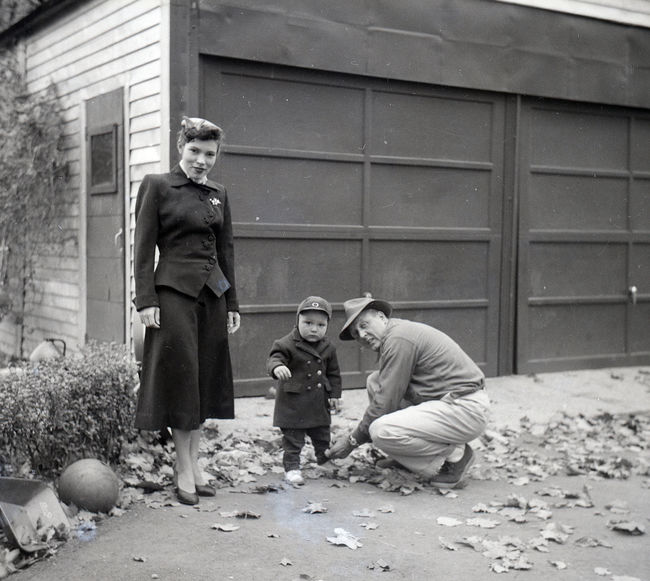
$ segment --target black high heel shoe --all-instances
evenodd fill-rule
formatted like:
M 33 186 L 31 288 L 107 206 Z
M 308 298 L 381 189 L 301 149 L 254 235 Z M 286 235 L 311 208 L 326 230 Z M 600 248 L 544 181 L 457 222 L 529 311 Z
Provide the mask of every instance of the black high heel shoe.
M 196 492 L 188 492 L 182 489 L 178 485 L 178 473 L 174 468 L 172 479 L 178 501 L 183 504 L 190 505 L 195 505 L 199 503 L 199 497 L 198 486 Z
M 213 486 L 205 484 L 196 484 L 195 486 L 198 496 L 211 497 L 216 496 L 216 490 Z
M 185 491 L 179 487 L 176 487 L 176 495 L 179 502 L 186 505 L 197 505 L 199 502 L 199 496 L 197 492 L 192 493 Z

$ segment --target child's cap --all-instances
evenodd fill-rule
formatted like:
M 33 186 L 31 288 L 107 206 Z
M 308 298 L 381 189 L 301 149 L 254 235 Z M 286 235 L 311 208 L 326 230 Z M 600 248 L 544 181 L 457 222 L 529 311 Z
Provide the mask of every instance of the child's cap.
M 327 314 L 328 318 L 331 318 L 332 314 L 332 310 L 331 306 L 328 301 L 327 301 L 321 297 L 315 296 L 309 296 L 300 303 L 297 310 L 297 315 L 304 311 L 313 310 L 321 311 Z

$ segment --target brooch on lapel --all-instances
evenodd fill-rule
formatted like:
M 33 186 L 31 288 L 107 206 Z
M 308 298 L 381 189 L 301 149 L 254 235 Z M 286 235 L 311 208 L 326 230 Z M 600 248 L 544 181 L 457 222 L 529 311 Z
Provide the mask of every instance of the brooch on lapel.
M 220 205 L 221 204 L 220 200 L 214 197 L 213 197 L 209 199 L 210 203 L 215 207 Z

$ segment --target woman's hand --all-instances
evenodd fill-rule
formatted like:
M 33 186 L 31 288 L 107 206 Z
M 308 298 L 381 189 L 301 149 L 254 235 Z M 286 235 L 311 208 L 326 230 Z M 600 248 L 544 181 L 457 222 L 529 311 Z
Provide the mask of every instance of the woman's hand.
M 141 322 L 148 328 L 160 328 L 160 307 L 148 307 L 138 311 Z
M 233 334 L 239 329 L 241 321 L 239 312 L 235 311 L 228 311 L 228 319 L 227 328 L 229 334 Z

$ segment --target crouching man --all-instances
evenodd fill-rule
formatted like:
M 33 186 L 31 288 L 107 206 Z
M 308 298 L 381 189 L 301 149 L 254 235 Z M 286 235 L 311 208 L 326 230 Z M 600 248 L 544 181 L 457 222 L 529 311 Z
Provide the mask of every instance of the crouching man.
M 367 297 L 350 299 L 344 303 L 346 321 L 338 337 L 343 340 L 353 340 L 379 353 L 379 368 L 367 378 L 369 404 L 360 423 L 350 435 L 335 442 L 327 454 L 332 459 L 347 457 L 354 448 L 369 441 L 401 466 L 428 478 L 430 483 L 439 488 L 453 488 L 462 481 L 474 460 L 474 454 L 468 443 L 481 435 L 486 426 L 490 404 L 485 390 L 483 373 L 467 354 L 446 334 L 426 324 L 391 317 L 392 307 L 388 302 Z

